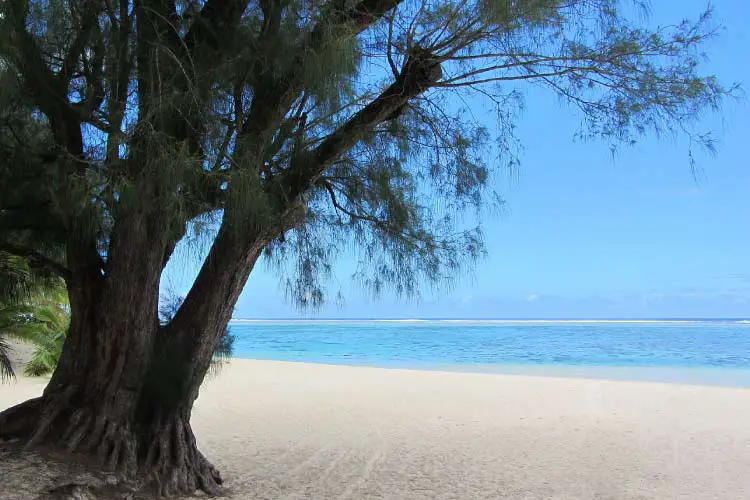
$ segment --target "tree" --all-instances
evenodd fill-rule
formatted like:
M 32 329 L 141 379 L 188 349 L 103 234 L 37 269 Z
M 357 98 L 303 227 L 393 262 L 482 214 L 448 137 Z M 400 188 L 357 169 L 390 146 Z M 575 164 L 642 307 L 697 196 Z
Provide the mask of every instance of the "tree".
M 338 250 L 353 243 L 360 251 L 362 283 L 377 291 L 388 285 L 401 294 L 414 294 L 418 282 L 442 282 L 482 254 L 481 231 L 462 222 L 460 214 L 483 207 L 491 193 L 490 174 L 502 164 L 515 161 L 511 119 L 521 90 L 531 83 L 550 89 L 582 114 L 582 134 L 621 144 L 653 132 L 683 132 L 708 145 L 710 140 L 687 127 L 706 110 L 715 109 L 732 90 L 699 73 L 700 50 L 715 31 L 708 12 L 697 19 L 654 30 L 642 25 L 630 4 L 606 0 L 3 0 L 0 12 L 1 105 L 0 110 L 0 249 L 25 258 L 66 280 L 72 319 L 58 367 L 43 395 L 0 414 L 0 433 L 26 439 L 28 446 L 49 445 L 97 457 L 105 467 L 151 479 L 162 494 L 217 490 L 221 476 L 197 449 L 189 421 L 192 406 L 241 290 L 262 254 L 282 263 L 292 300 L 313 307 L 325 299 L 322 283 Z M 158 318 L 160 275 L 180 239 L 210 218 L 220 224 L 204 263 L 178 311 L 163 325 Z M 498 116 L 497 141 L 459 105 L 470 94 L 495 106 Z M 55 258 L 47 249 L 64 248 L 64 257 Z

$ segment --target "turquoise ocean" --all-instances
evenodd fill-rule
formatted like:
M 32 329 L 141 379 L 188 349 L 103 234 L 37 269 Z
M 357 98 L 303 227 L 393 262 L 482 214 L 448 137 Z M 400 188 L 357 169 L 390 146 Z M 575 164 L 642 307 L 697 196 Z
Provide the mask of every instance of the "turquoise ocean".
M 239 358 L 396 368 L 580 377 L 690 383 L 750 387 L 750 320 L 606 320 L 526 321 L 500 320 L 319 320 L 232 320 L 229 331 L 235 336 L 234 357 Z

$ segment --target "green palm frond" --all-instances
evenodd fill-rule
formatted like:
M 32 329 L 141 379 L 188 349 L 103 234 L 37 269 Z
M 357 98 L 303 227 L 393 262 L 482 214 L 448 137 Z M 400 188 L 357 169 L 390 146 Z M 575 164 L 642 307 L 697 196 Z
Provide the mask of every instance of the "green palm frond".
M 22 259 L 0 252 L 0 341 L 0 380 L 14 376 L 9 356 L 10 346 L 6 339 L 16 339 L 35 345 L 31 360 L 24 369 L 25 375 L 45 375 L 53 371 L 59 359 L 69 323 L 69 309 L 66 291 L 61 280 L 38 274 Z
M 31 358 L 24 369 L 24 373 L 29 376 L 44 376 L 52 373 L 57 365 L 61 354 L 65 338 L 65 333 L 61 331 L 52 336 L 40 338 L 36 345 Z
M 10 352 L 12 349 L 6 340 L 0 335 L 0 381 L 4 381 L 15 377 L 15 375 L 12 364 L 10 358 Z
M 0 252 L 0 303 L 16 303 L 33 294 L 38 285 L 37 281 L 26 264 L 21 258 L 8 254 L 4 252 Z

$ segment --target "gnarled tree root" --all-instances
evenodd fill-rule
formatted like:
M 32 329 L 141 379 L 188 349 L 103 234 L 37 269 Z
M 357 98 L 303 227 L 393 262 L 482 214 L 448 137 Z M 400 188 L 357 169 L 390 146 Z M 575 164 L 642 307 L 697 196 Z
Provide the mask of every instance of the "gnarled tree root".
M 37 421 L 35 429 L 28 442 L 27 447 L 46 447 L 95 459 L 97 467 L 109 472 L 114 472 L 125 478 L 132 478 L 138 469 L 137 456 L 138 443 L 129 421 L 121 416 L 116 409 L 105 406 L 93 405 L 74 406 L 65 398 L 53 397 L 46 401 Z
M 159 424 L 152 427 L 150 442 L 143 469 L 150 474 L 159 495 L 167 497 L 179 494 L 192 493 L 199 489 L 210 495 L 217 495 L 223 481 L 219 472 L 203 455 L 197 448 L 196 441 L 188 420 L 181 417 L 173 416 L 163 420 Z
M 172 416 L 155 420 L 143 434 L 134 432 L 130 423 L 119 418 L 112 412 L 104 412 L 101 408 L 87 407 L 68 409 L 43 407 L 41 398 L 36 398 L 12 407 L 0 414 L 0 437 L 7 439 L 19 439 L 26 442 L 27 447 L 53 454 L 57 461 L 66 454 L 77 464 L 85 464 L 86 470 L 110 479 L 121 488 L 152 491 L 162 497 L 193 494 L 198 488 L 211 495 L 219 494 L 222 477 L 198 449 L 189 421 L 189 413 L 184 416 Z
M 5 439 L 18 439 L 25 440 L 29 438 L 34 432 L 38 422 L 43 402 L 41 396 L 21 403 L 0 412 L 0 438 Z

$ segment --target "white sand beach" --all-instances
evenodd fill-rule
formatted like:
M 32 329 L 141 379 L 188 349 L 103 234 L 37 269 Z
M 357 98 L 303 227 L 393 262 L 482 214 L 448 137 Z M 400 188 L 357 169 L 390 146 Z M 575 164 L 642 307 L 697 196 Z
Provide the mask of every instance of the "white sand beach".
M 222 471 L 231 499 L 466 499 L 645 500 L 649 499 L 740 500 L 750 499 L 750 389 L 599 380 L 397 370 L 260 361 L 234 360 L 207 382 L 196 405 L 193 422 L 202 449 Z M 15 384 L 0 386 L 0 408 L 40 393 L 45 381 L 22 378 Z

